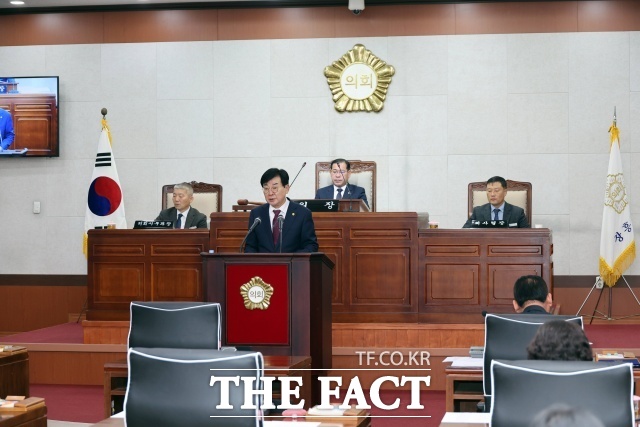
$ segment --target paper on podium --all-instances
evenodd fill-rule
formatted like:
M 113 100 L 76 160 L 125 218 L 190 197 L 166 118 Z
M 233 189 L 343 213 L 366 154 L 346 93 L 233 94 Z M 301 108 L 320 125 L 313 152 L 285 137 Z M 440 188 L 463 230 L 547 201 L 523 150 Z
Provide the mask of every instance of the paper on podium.
M 444 423 L 456 423 L 479 424 L 490 424 L 491 413 L 485 413 L 471 412 L 467 413 L 463 412 L 447 412 L 442 420 L 442 426 L 447 425 Z
M 482 358 L 461 357 L 457 357 L 452 361 L 451 367 L 454 368 L 482 369 L 484 362 Z

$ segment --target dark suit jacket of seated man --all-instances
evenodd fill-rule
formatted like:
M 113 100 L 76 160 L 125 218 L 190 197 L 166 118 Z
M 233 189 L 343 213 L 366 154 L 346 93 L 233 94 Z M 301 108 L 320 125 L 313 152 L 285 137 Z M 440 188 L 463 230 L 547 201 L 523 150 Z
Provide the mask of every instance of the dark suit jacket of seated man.
M 505 200 L 508 191 L 506 180 L 498 175 L 487 179 L 487 198 L 489 203 L 474 208 L 470 217 L 463 226 L 463 228 L 469 228 L 473 227 L 472 221 L 478 221 L 482 222 L 495 220 L 493 213 L 494 209 L 498 209 L 498 219 L 506 222 L 509 228 L 516 224 L 518 228 L 529 228 L 530 226 L 523 209 L 519 207 L 509 204 Z
M 330 165 L 330 174 L 333 185 L 331 185 L 318 189 L 316 193 L 315 199 L 336 199 L 336 190 L 340 187 L 343 191 L 340 192 L 342 199 L 360 199 L 364 200 L 365 204 L 369 207 L 368 201 L 366 195 L 365 189 L 361 187 L 347 183 L 351 175 L 350 162 L 341 158 L 339 158 L 332 161 Z
M 516 223 L 518 228 L 530 228 L 530 226 L 523 209 L 517 206 L 504 202 L 504 207 L 503 220 L 505 220 L 509 226 Z M 463 228 L 472 228 L 472 221 L 489 221 L 493 220 L 491 214 L 493 207 L 490 202 L 487 204 L 475 207 L 471 216 L 464 225 Z
M 269 253 L 318 252 L 318 246 L 312 214 L 307 208 L 286 198 L 289 188 L 289 176 L 284 169 L 271 168 L 263 174 L 261 182 L 267 203 L 251 210 L 249 221 L 249 227 L 253 224 L 256 218 L 260 218 L 261 222 L 247 237 L 245 253 Z M 282 249 L 280 249 L 279 239 L 275 244 L 273 235 L 270 209 L 286 209 L 282 229 Z
M 342 199 L 360 199 L 364 200 L 365 204 L 369 206 L 365 190 L 364 188 L 351 184 L 347 184 Z M 318 190 L 315 196 L 315 199 L 335 199 L 335 191 L 336 187 L 333 185 L 329 185 L 329 186 L 321 188 Z

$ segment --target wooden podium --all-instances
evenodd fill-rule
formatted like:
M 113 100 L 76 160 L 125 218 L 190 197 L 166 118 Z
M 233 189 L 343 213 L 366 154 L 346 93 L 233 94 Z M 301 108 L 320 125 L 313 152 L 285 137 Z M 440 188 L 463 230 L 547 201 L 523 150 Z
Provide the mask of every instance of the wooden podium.
M 323 374 L 323 370 L 331 370 L 332 350 L 331 299 L 333 262 L 321 253 L 286 253 L 282 254 L 203 254 L 205 297 L 207 301 L 222 303 L 222 345 L 263 352 L 268 355 L 312 356 L 313 378 Z M 261 303 L 252 303 L 250 292 L 260 292 L 261 288 L 269 295 L 267 307 L 263 298 Z M 314 378 L 312 386 L 312 403 L 319 403 L 319 385 Z

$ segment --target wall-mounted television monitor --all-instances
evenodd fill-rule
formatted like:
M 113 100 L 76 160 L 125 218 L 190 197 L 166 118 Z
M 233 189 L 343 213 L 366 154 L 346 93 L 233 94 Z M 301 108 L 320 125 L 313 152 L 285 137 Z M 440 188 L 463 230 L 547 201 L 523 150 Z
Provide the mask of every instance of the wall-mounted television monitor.
M 0 158 L 17 156 L 36 157 L 59 157 L 59 76 L 0 76 L 0 149 Z

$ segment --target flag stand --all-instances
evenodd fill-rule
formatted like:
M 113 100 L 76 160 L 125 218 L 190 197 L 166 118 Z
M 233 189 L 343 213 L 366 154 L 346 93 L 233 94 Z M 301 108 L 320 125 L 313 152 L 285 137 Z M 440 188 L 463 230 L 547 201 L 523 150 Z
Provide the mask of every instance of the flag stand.
M 612 317 L 612 307 L 613 297 L 612 290 L 614 286 L 609 287 L 609 295 L 607 311 L 606 315 L 598 310 L 598 306 L 601 299 L 604 288 L 604 283 L 599 275 L 594 284 L 579 309 L 576 315 L 581 315 L 590 318 L 589 324 L 591 324 L 594 318 L 602 320 L 612 321 L 624 319 L 632 317 L 640 316 L 640 313 L 638 314 L 629 315 L 615 318 Z M 600 291 L 593 311 L 591 315 L 583 315 L 580 313 L 595 289 L 600 289 Z M 621 277 L 634 298 L 640 308 L 640 302 L 623 274 Z

